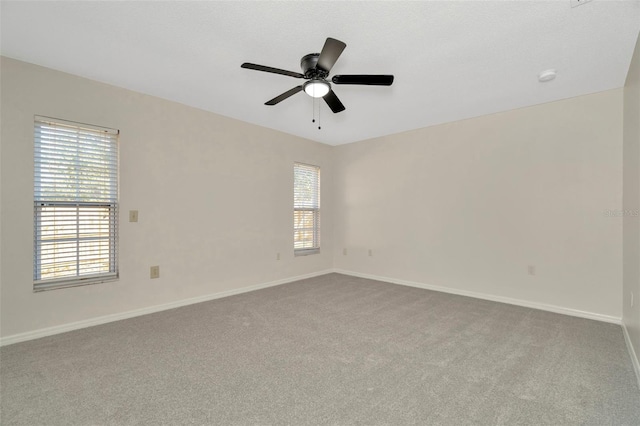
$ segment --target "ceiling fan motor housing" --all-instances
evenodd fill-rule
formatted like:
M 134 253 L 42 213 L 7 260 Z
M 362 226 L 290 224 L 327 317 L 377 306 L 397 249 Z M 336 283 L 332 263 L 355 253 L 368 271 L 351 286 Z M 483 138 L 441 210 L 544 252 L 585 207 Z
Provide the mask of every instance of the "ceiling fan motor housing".
M 300 65 L 304 75 L 308 79 L 324 79 L 328 76 L 328 72 L 317 68 L 317 64 L 320 53 L 312 53 L 304 56 L 301 60 Z

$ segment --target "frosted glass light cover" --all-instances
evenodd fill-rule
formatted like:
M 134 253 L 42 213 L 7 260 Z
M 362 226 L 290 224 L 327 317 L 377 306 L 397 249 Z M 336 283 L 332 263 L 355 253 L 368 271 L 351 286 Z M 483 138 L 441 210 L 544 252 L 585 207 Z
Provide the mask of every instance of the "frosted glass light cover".
M 329 91 L 330 87 L 326 82 L 318 81 L 310 81 L 305 84 L 304 89 L 307 94 L 312 97 L 317 98 L 325 96 Z

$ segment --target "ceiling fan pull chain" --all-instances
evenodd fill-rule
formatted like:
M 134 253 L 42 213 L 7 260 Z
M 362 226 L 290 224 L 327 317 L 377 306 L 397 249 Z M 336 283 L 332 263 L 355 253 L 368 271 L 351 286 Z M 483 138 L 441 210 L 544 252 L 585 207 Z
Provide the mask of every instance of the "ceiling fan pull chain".
M 322 129 L 321 128 L 321 106 L 319 103 L 318 108 L 318 130 Z

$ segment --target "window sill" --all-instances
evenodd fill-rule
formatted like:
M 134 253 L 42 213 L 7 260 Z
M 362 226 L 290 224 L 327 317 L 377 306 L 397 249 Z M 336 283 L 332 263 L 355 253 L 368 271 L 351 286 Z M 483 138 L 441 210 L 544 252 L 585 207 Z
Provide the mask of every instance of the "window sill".
M 314 248 L 312 249 L 302 249 L 294 250 L 294 256 L 296 257 L 301 256 L 305 256 L 310 255 L 317 254 L 321 253 L 319 248 Z
M 91 277 L 68 279 L 50 280 L 34 281 L 33 289 L 34 293 L 59 289 L 82 286 L 98 284 L 115 281 L 119 280 L 119 274 L 115 274 L 111 275 L 103 275 Z

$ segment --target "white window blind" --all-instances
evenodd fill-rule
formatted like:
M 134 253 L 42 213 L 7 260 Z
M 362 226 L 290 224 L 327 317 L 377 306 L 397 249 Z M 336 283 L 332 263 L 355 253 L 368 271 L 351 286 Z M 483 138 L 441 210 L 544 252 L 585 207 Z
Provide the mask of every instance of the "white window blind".
M 34 160 L 34 290 L 38 291 L 70 286 L 87 284 L 118 278 L 118 255 L 117 251 L 118 227 L 118 131 L 104 128 L 42 117 L 35 117 Z
M 320 249 L 320 168 L 316 166 L 298 163 L 294 163 L 294 254 L 299 255 L 318 253 Z

